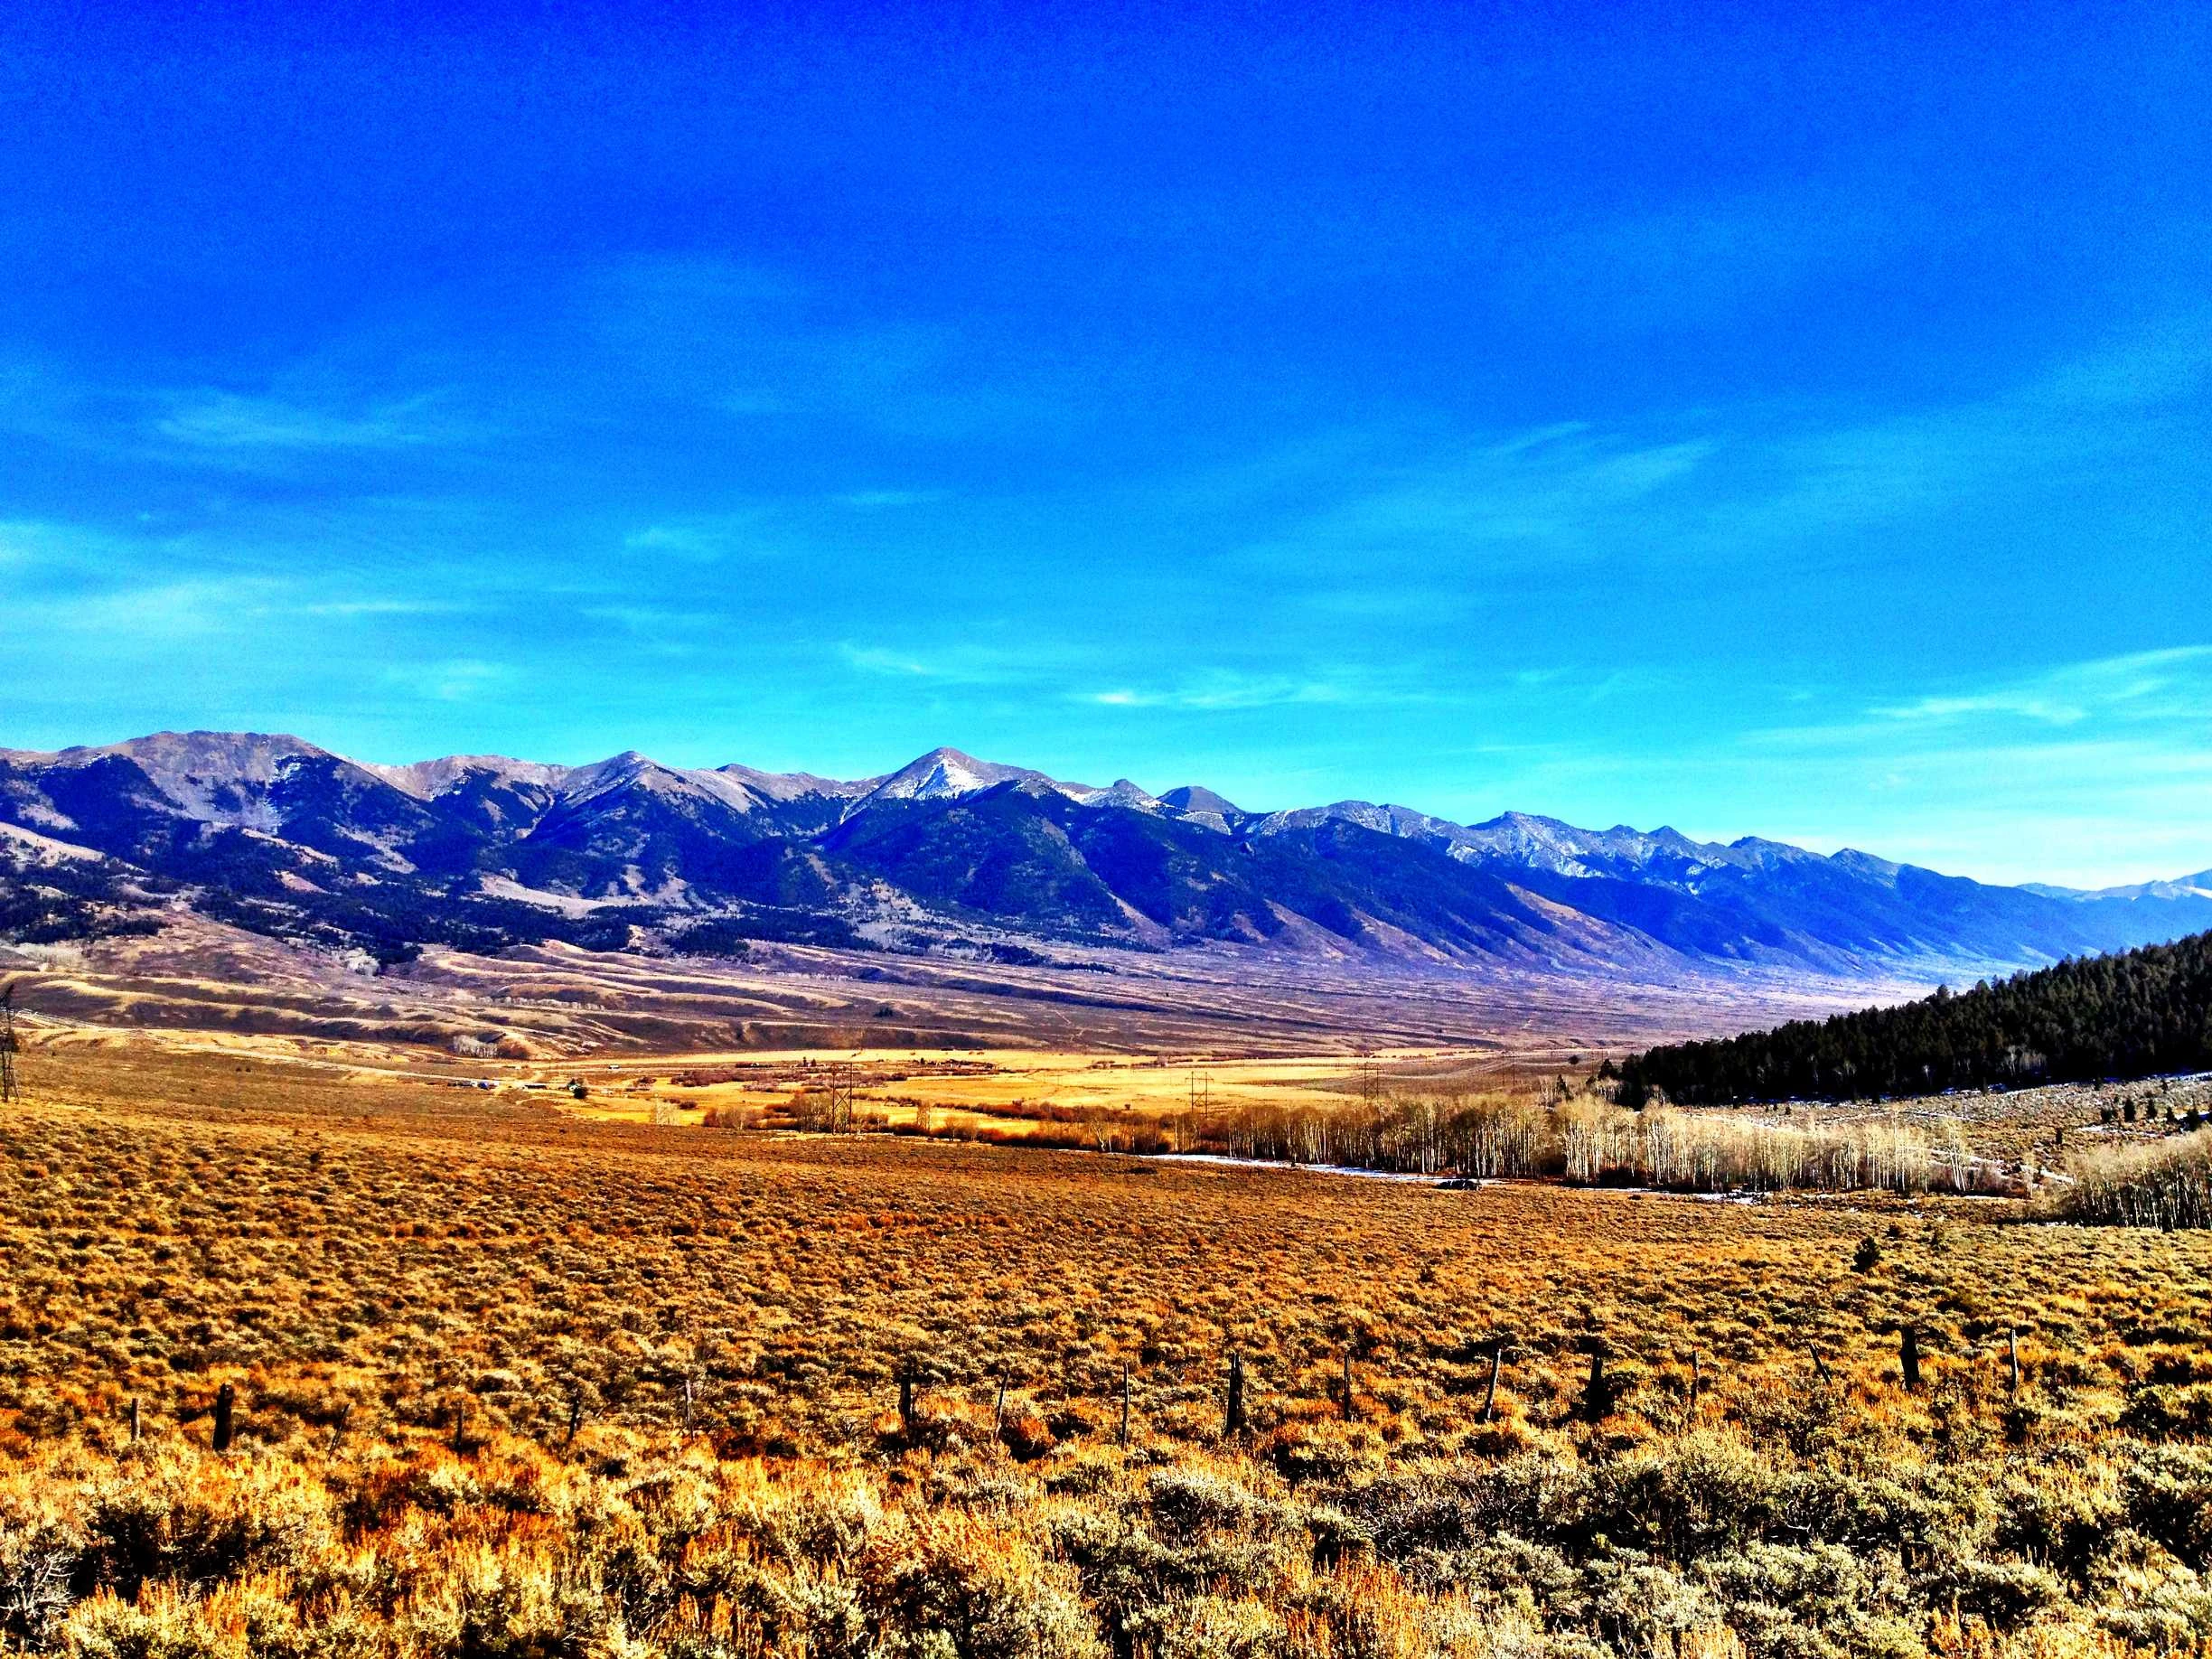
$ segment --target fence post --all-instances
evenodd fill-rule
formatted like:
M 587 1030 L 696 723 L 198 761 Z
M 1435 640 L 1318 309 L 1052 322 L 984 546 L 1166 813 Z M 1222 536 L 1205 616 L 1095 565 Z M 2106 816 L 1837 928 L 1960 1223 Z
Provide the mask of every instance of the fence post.
M 914 1381 L 913 1362 L 910 1356 L 903 1361 L 899 1378 L 898 1410 L 903 1433 L 911 1438 L 914 1425 Z
M 1354 1387 L 1352 1352 L 1348 1346 L 1343 1354 L 1342 1407 L 1344 1420 L 1348 1422 L 1354 1418 Z
M 2020 1391 L 2021 1380 L 2020 1366 L 2018 1346 L 2018 1327 L 2011 1327 L 2008 1334 L 2008 1354 L 2010 1392 L 2016 1395 Z
M 1921 1382 L 1920 1362 L 1917 1326 L 1908 1322 L 1901 1328 L 1900 1344 L 1900 1364 L 1905 1387 L 1909 1392 L 1917 1392 Z
M 691 1432 L 694 1418 L 694 1383 L 691 1376 L 688 1374 L 683 1378 L 681 1429 L 686 1435 Z
M 350 1421 L 351 1405 L 349 1401 L 341 1405 L 333 1422 L 330 1448 L 333 1454 L 338 1450 Z
M 1246 1427 L 1244 1364 L 1241 1353 L 1233 1351 L 1229 1357 L 1228 1385 L 1224 1420 L 1224 1434 L 1230 1436 L 1241 1434 Z
M 1493 1420 L 1504 1353 L 1507 1345 L 1501 1338 L 1494 1345 L 1486 1397 L 1480 1420 L 1486 1425 Z
M 1701 1388 L 1701 1355 L 1693 1350 L 1686 1420 L 1693 1420 L 1698 1407 Z
M 570 1404 L 563 1446 L 564 1449 L 572 1445 L 580 1429 L 584 1415 L 584 1402 L 581 1387 L 571 1390 Z
M 219 1453 L 227 1452 L 233 1441 L 233 1412 L 235 1401 L 235 1392 L 232 1385 L 227 1382 L 219 1387 L 213 1411 L 212 1449 Z
M 1593 1425 L 1602 1422 L 1610 1412 L 1609 1387 L 1605 1372 L 1605 1354 L 1602 1347 L 1595 1347 L 1591 1352 L 1589 1371 L 1583 1404 L 1585 1420 Z

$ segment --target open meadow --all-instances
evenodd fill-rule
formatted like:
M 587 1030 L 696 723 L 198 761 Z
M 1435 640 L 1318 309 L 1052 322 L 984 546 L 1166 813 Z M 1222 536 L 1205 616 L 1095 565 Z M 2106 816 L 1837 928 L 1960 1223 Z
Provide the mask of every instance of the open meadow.
M 1804 1197 L 1736 1202 L 1511 1182 L 1473 1187 L 889 1136 L 749 1132 L 608 1120 L 558 1095 L 466 1089 L 151 1045 L 44 1042 L 24 1057 L 34 1093 L 0 1125 L 0 1626 L 19 1647 L 78 1654 L 1771 1654 L 2198 1651 L 2212 1621 L 2212 1234 L 2034 1224 L 2009 1200 Z

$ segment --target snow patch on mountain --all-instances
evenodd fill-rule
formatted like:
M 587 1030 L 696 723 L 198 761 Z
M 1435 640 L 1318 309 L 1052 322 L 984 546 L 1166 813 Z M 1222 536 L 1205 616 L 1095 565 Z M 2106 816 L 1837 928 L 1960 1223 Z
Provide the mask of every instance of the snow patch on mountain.
M 2047 897 L 2080 902 L 2108 900 L 2131 901 L 2141 900 L 2212 899 L 2212 868 L 2179 877 L 2088 890 L 2028 883 L 2024 890 Z
M 281 828 L 281 816 L 267 798 L 267 789 L 304 760 L 337 758 L 288 734 L 164 732 L 110 745 L 75 746 L 48 755 L 7 751 L 6 759 L 59 768 L 82 768 L 116 756 L 130 760 L 145 774 L 169 804 L 189 818 L 209 825 L 275 832 Z
M 453 755 L 398 765 L 364 764 L 364 769 L 418 800 L 432 801 L 467 783 L 473 775 L 486 774 L 501 783 L 556 790 L 572 769 L 556 764 L 521 761 L 499 755 Z
M 772 773 L 733 763 L 716 769 L 719 775 L 734 780 L 759 798 L 782 803 L 811 796 L 850 799 L 867 794 L 886 780 L 882 776 L 853 781 L 835 780 L 804 773 Z
M 1162 808 L 1162 801 L 1124 777 L 1103 790 L 1083 791 L 1065 787 L 1062 791 L 1082 804 L 1088 806 L 1116 806 L 1148 811 L 1159 811 Z

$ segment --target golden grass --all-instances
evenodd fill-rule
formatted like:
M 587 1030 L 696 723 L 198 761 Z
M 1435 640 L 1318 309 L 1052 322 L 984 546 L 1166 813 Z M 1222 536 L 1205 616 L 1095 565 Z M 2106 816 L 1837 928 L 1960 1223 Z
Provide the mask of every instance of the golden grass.
M 1444 1051 L 1394 1051 L 1370 1056 L 1340 1054 L 1251 1058 L 1205 1056 L 1148 1059 L 1091 1049 L 842 1050 L 717 1053 L 594 1064 L 479 1064 L 474 1070 L 519 1088 L 543 1090 L 564 1110 L 596 1120 L 654 1122 L 656 1107 L 719 1114 L 788 1115 L 802 1092 L 839 1082 L 850 1087 L 856 1113 L 881 1126 L 942 1132 L 950 1127 L 1021 1139 L 1044 1129 L 1066 1137 L 1072 1125 L 1107 1124 L 1129 1132 L 1197 1109 L 1202 1115 L 1228 1114 L 1252 1108 L 1331 1108 L 1407 1065 L 1441 1060 L 1479 1065 L 1480 1057 Z M 589 1091 L 582 1102 L 570 1103 L 564 1090 L 574 1080 Z
M 151 1047 L 46 1047 L 32 1056 L 35 1101 L 0 1122 L 0 1601 L 33 1595 L 41 1560 L 65 1564 L 63 1589 L 6 1628 L 70 1652 L 1252 1654 L 2115 1653 L 2212 1636 L 2207 1585 L 2212 1236 L 2037 1225 L 2000 1200 L 1717 1203 L 1508 1184 L 1476 1190 L 903 1139 L 723 1133 L 583 1119 L 545 1099 Z M 1222 1382 L 1233 1351 L 1250 1377 L 1250 1429 L 1224 1433 Z M 214 1456 L 210 1406 L 225 1382 L 238 1400 L 238 1446 Z M 1899 1327 L 1916 1326 L 1924 1385 L 1902 1386 Z M 1493 1417 L 1482 1411 L 1499 1342 L 1508 1343 Z M 902 1423 L 896 1380 L 911 1366 L 919 1404 Z M 1126 1366 L 1131 1444 L 1118 1434 Z

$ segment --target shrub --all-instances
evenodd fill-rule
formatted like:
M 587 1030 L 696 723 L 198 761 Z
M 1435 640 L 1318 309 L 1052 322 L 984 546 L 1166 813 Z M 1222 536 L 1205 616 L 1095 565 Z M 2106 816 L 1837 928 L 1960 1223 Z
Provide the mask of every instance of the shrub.
M 83 1515 L 87 1542 L 80 1571 L 92 1582 L 130 1599 L 148 1581 L 174 1579 L 199 1582 L 292 1570 L 318 1560 L 335 1542 L 337 1518 L 333 1496 L 324 1485 L 288 1461 L 258 1456 L 230 1461 L 173 1448 L 122 1468 L 91 1488 Z
M 1725 1607 L 1729 1623 L 1741 1635 L 1749 1654 L 1819 1659 L 1866 1651 L 1868 1636 L 1883 1609 L 1866 1566 L 1848 1549 L 1818 1542 L 1801 1546 L 1760 1542 L 1707 1562 L 1701 1570 L 1702 1582 Z
M 1149 1520 L 1164 1536 L 1188 1539 L 1216 1529 L 1241 1529 L 1272 1513 L 1270 1505 L 1242 1485 L 1214 1467 L 1191 1466 L 1157 1471 L 1148 1477 L 1145 1490 L 1145 1508 Z
M 1016 1461 L 1031 1462 L 1049 1453 L 1056 1444 L 1055 1437 L 1045 1420 L 1033 1411 L 1017 1411 L 1008 1414 L 1000 1426 L 999 1438 Z
M 1664 1560 L 1682 1564 L 1692 1563 L 1720 1551 L 1739 1547 L 1760 1534 L 1773 1515 L 1778 1481 L 1772 1459 L 1759 1455 L 1737 1434 L 1703 1429 L 1662 1447 L 1636 1452 L 1599 1467 L 1592 1495 L 1593 1524 L 1609 1539 L 1654 1551 Z
M 922 1659 L 948 1650 L 959 1659 L 1090 1659 L 1102 1652 L 1068 1570 L 1042 1557 L 1030 1541 L 977 1517 L 955 1514 L 904 1522 L 873 1540 L 860 1565 L 863 1602 L 876 1625 L 880 1654 Z
M 2126 1514 L 2131 1523 L 2192 1569 L 2203 1570 L 2212 1560 L 2212 1449 L 2178 1446 L 2157 1446 L 2143 1448 L 2132 1461 L 2123 1476 L 2123 1490 Z
M 69 1608 L 87 1540 L 71 1505 L 57 1501 L 58 1494 L 35 1492 L 14 1485 L 0 1491 L 0 1633 L 36 1647 Z

